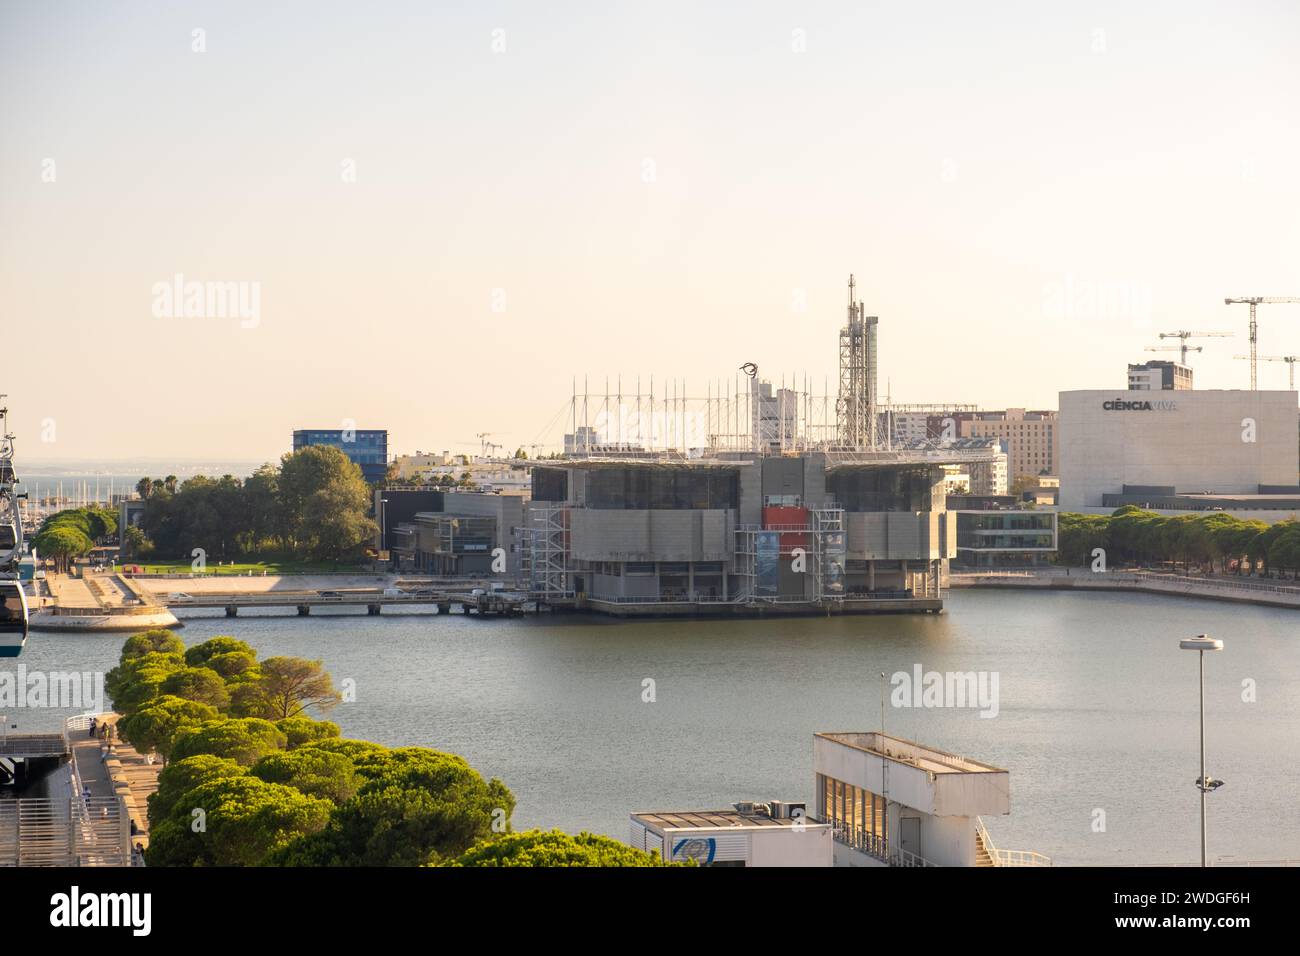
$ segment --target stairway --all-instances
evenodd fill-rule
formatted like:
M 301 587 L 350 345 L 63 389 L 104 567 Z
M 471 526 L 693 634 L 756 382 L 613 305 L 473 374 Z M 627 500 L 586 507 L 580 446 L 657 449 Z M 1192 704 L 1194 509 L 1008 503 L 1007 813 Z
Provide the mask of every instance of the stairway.
M 978 828 L 975 835 L 976 843 L 976 861 L 975 865 L 978 867 L 993 867 L 997 865 L 989 849 L 984 840 L 982 833 L 982 828 Z

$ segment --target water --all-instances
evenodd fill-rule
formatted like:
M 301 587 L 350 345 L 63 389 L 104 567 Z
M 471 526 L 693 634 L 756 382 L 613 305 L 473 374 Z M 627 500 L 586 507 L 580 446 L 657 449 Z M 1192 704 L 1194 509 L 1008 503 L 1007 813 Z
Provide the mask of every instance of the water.
M 997 671 L 1001 713 L 985 720 L 974 710 L 894 709 L 887 711 L 887 731 L 1011 770 L 1012 813 L 984 820 L 999 848 L 1037 850 L 1064 864 L 1187 863 L 1199 860 L 1196 654 L 1178 650 L 1177 639 L 1205 632 L 1225 640 L 1226 650 L 1207 657 L 1208 771 L 1228 784 L 1210 797 L 1210 855 L 1264 860 L 1300 856 L 1300 653 L 1300 616 L 1292 611 L 1143 595 L 955 591 L 944 615 L 752 620 L 618 622 L 596 617 L 545 616 L 512 621 L 418 614 L 373 619 L 342 611 L 310 617 L 189 617 L 181 636 L 190 644 L 227 632 L 246 640 L 262 655 L 320 657 L 336 679 L 354 678 L 358 699 L 329 715 L 351 736 L 397 745 L 429 746 L 462 754 L 485 775 L 502 777 L 516 795 L 515 827 L 586 829 L 625 839 L 629 811 L 718 808 L 740 799 L 812 799 L 811 735 L 816 731 L 876 729 L 880 722 L 879 674 L 913 669 Z M 123 637 L 37 633 L 22 658 L 30 670 L 105 668 L 114 665 Z M 26 728 L 57 721 L 52 713 L 19 712 Z M 1242 681 L 1256 681 L 1257 703 L 1242 702 Z M 656 703 L 641 701 L 645 678 L 655 680 Z

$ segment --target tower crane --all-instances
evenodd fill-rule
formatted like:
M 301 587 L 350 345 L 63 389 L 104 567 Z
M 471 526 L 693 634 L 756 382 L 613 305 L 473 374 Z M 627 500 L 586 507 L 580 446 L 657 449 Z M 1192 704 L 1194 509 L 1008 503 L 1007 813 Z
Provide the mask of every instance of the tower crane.
M 1153 352 L 1180 352 L 1180 364 L 1186 366 L 1187 352 L 1202 352 L 1204 347 L 1196 346 L 1189 346 L 1184 342 L 1179 346 L 1146 347 L 1144 351 Z
M 1258 304 L 1293 303 L 1300 303 L 1300 297 L 1256 297 L 1225 298 L 1225 304 L 1248 304 L 1250 308 L 1249 329 L 1250 353 L 1250 390 L 1257 390 L 1257 329 L 1256 308 Z
M 1261 361 L 1282 361 L 1288 363 L 1289 369 L 1289 389 L 1295 391 L 1295 363 L 1300 360 L 1300 356 L 1291 355 L 1289 356 L 1260 356 L 1254 357 Z M 1252 356 L 1242 355 L 1238 355 L 1233 358 L 1241 360 L 1252 359 Z
M 1161 340 L 1168 338 L 1176 338 L 1181 340 L 1179 348 L 1180 354 L 1180 364 L 1186 365 L 1187 353 L 1191 351 L 1203 351 L 1202 347 L 1189 347 L 1186 341 L 1190 338 L 1221 337 L 1232 337 L 1234 333 L 1218 332 L 1204 332 L 1181 330 L 1158 333 Z

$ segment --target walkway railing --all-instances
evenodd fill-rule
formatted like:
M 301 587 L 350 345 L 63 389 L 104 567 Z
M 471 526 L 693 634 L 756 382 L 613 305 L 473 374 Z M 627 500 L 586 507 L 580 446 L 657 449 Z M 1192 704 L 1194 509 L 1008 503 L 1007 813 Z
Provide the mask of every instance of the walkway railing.
M 1049 866 L 1053 865 L 1050 857 L 1033 851 L 1017 850 L 1002 850 L 995 847 L 980 817 L 975 818 L 977 838 L 982 844 L 994 866 L 1013 867 L 1026 867 Z

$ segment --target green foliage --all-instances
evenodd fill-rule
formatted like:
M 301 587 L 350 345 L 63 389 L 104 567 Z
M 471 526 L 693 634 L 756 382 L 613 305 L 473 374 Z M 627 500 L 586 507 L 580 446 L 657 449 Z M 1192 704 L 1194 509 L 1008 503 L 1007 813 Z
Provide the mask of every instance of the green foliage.
M 171 815 L 174 808 L 185 794 L 203 784 L 216 779 L 241 776 L 246 771 L 233 760 L 202 754 L 169 764 L 159 774 L 157 791 L 148 797 L 148 815 L 152 827 L 158 826 Z
M 184 667 L 170 673 L 161 684 L 160 692 L 165 695 L 171 695 L 206 704 L 218 711 L 228 707 L 230 700 L 229 694 L 222 676 L 214 670 L 206 667 Z
M 178 760 L 200 754 L 210 754 L 231 759 L 243 766 L 250 766 L 268 754 L 286 748 L 286 735 L 271 722 L 257 718 L 229 718 L 207 721 L 199 725 L 182 729 L 172 743 L 172 758 Z
M 150 630 L 130 637 L 126 640 L 120 656 L 121 661 L 137 658 L 152 652 L 168 654 L 186 654 L 184 644 L 173 631 L 160 628 Z M 197 666 L 196 662 L 190 661 L 186 655 L 186 663 Z
M 514 807 L 514 797 L 500 780 L 486 781 L 460 757 L 419 748 L 361 753 L 356 762 L 357 773 L 366 780 L 354 796 L 336 809 L 324 830 L 291 844 L 272 859 L 278 865 L 339 866 L 413 866 L 457 857 L 476 841 L 491 834 L 494 821 L 506 826 Z
M 1059 517 L 1058 564 L 1091 566 L 1093 549 L 1103 548 L 1109 566 L 1127 562 L 1180 564 L 1187 570 L 1194 566 L 1210 570 L 1217 566 L 1225 573 L 1234 566 L 1239 574 L 1247 572 L 1253 562 L 1274 571 L 1300 571 L 1300 556 L 1289 543 L 1275 549 L 1277 541 L 1291 542 L 1300 531 L 1300 523 L 1290 519 L 1270 526 L 1259 520 L 1244 520 L 1224 512 L 1197 512 L 1173 516 L 1160 515 L 1131 505 L 1116 510 L 1112 515 L 1061 513 Z
M 165 760 L 169 758 L 174 738 L 183 730 L 197 726 L 205 722 L 217 720 L 219 715 L 215 707 L 208 704 L 175 696 L 167 695 L 154 698 L 139 709 L 121 719 L 117 725 L 118 731 L 124 740 L 143 753 L 156 752 L 162 755 Z
M 145 501 L 140 527 L 159 555 L 182 557 L 188 562 L 192 548 L 202 547 L 211 561 L 272 554 L 334 562 L 357 558 L 378 530 L 367 516 L 371 506 L 370 490 L 359 470 L 339 449 L 315 445 L 284 456 L 278 466 L 267 464 L 243 481 L 227 474 L 219 479 L 199 475 L 178 485 L 175 478 L 142 481 L 137 487 Z
M 162 683 L 173 673 L 185 667 L 180 654 L 155 651 L 124 660 L 106 675 L 105 687 L 114 702 L 115 710 L 124 715 L 129 715 L 154 698 L 160 696 Z
M 260 666 L 256 693 L 262 706 L 259 711 L 271 719 L 280 719 L 297 716 L 311 706 L 327 713 L 342 699 L 333 686 L 330 676 L 322 667 L 322 662 L 289 657 L 273 657 L 263 661 Z
M 193 646 L 184 651 L 185 660 L 188 665 L 194 667 L 206 667 L 215 656 L 231 653 L 246 654 L 255 658 L 255 651 L 248 643 L 229 636 L 216 636 L 202 643 Z
M 443 865 L 459 867 L 652 867 L 696 865 L 694 861 L 666 863 L 656 854 L 645 852 L 604 836 L 583 832 L 575 836 L 558 830 L 549 831 L 531 830 L 526 832 L 504 834 L 479 841 L 461 856 Z
M 299 747 L 339 738 L 340 730 L 338 725 L 328 721 L 320 721 L 300 716 L 277 720 L 275 725 L 286 734 L 288 750 L 293 750 Z
M 358 790 L 361 780 L 351 760 L 345 755 L 309 747 L 296 750 L 273 753 L 261 759 L 249 769 L 249 773 L 268 782 L 291 786 L 308 795 L 340 803 L 352 797 Z
M 306 795 L 292 787 L 267 782 L 250 775 L 213 778 L 187 791 L 176 801 L 168 818 L 153 831 L 145 860 L 151 865 L 174 866 L 254 866 L 295 839 L 318 832 L 327 823 L 332 805 L 328 801 Z M 196 832 L 194 810 L 202 810 L 203 827 Z

